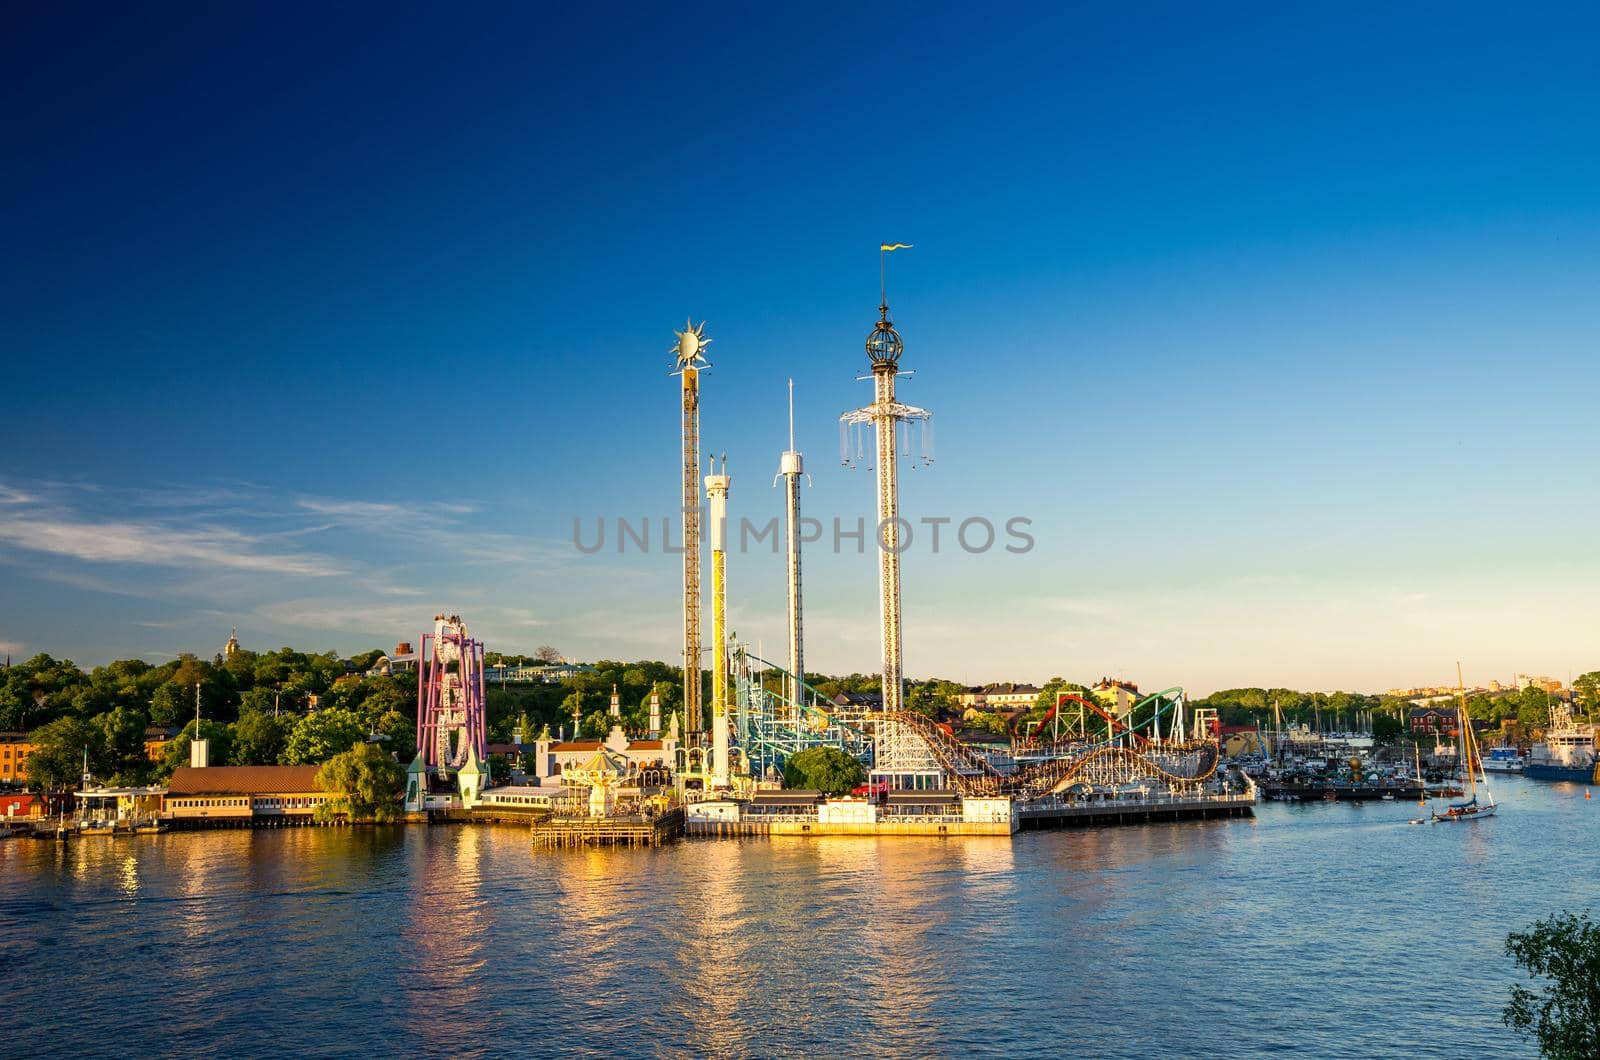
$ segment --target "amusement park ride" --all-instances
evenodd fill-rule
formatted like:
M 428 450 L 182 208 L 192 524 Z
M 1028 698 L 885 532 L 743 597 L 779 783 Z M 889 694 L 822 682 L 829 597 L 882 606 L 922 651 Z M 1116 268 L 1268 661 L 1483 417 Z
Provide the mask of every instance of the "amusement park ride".
M 465 625 L 458 615 L 435 615 L 434 632 L 422 635 L 419 655 L 417 753 L 408 772 L 407 809 L 422 809 L 431 790 L 455 787 L 468 802 L 487 785 L 487 739 L 482 642 L 469 636 Z
M 726 517 L 730 486 L 726 458 L 702 482 L 709 509 L 712 560 L 711 727 L 706 741 L 701 690 L 701 580 L 700 373 L 708 368 L 704 322 L 676 332 L 674 374 L 681 377 L 683 581 L 683 738 L 669 767 L 677 797 L 690 800 L 744 792 L 780 780 L 787 758 L 811 748 L 832 747 L 858 759 L 871 769 L 872 789 L 950 787 L 965 796 L 1006 796 L 1022 801 L 1153 786 L 1178 794 L 1193 794 L 1216 773 L 1220 754 L 1211 718 L 1186 719 L 1183 690 L 1170 688 L 1118 709 L 1074 693 L 1062 693 L 1037 725 L 1018 733 L 1008 752 L 996 755 L 958 740 L 948 727 L 904 708 L 898 462 L 915 424 L 922 424 L 922 462 L 931 463 L 931 412 L 898 402 L 895 391 L 904 344 L 889 317 L 883 260 L 902 244 L 880 246 L 880 315 L 866 342 L 875 401 L 840 417 L 842 461 L 850 467 L 864 459 L 862 432 L 870 425 L 875 435 L 882 707 L 841 707 L 805 683 L 801 587 L 799 480 L 805 472 L 793 433 L 793 389 L 790 383 L 790 433 L 777 476 L 785 481 L 788 555 L 788 668 L 759 659 L 727 629 Z M 459 617 L 441 615 L 421 642 L 417 756 L 411 767 L 408 810 L 456 797 L 469 806 L 487 782 L 482 643 L 470 637 Z M 602 745 L 594 756 L 569 768 L 566 782 L 592 813 L 610 813 L 614 792 L 639 781 L 624 759 Z M 661 735 L 659 699 L 652 697 L 649 739 Z
M 898 364 L 903 353 L 903 341 L 889 318 L 884 261 L 888 252 L 910 247 L 902 244 L 880 245 L 880 318 L 865 343 L 876 397 L 872 404 L 845 414 L 840 419 L 842 464 L 853 467 L 864 455 L 858 428 L 871 424 L 876 435 L 877 533 L 880 598 L 880 637 L 882 649 L 882 700 L 884 712 L 895 713 L 903 707 L 904 679 L 902 650 L 900 566 L 901 540 L 898 500 L 898 462 L 903 434 L 908 442 L 911 423 L 923 423 L 923 459 L 931 464 L 931 412 L 897 402 L 894 382 L 902 373 Z M 848 429 L 858 427 L 853 452 Z

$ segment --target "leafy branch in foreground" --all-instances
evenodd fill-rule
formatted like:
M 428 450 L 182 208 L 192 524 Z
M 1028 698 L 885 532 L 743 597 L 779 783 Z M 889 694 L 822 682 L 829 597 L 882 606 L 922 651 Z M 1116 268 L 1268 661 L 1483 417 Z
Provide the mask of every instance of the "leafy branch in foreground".
M 1508 934 L 1505 951 L 1534 978 L 1549 980 L 1536 991 L 1522 984 L 1514 985 L 1502 1016 L 1504 1024 L 1521 1034 L 1534 1036 L 1542 1055 L 1556 1060 L 1589 1060 L 1600 1055 L 1600 927 L 1586 914 L 1561 913 L 1535 923 L 1528 931 Z

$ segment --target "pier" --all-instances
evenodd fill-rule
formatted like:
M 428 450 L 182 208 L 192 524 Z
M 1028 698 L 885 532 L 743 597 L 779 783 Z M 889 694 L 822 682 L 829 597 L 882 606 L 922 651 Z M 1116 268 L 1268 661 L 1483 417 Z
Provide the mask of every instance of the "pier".
M 786 836 L 962 837 L 979 836 L 1010 836 L 1018 830 L 1018 820 L 1015 816 L 993 821 L 969 821 L 960 815 L 917 817 L 885 817 L 869 821 L 821 821 L 814 815 L 768 816 L 738 820 L 695 820 L 688 823 L 687 834 L 692 837 L 723 838 Z
M 637 816 L 587 817 L 554 816 L 534 822 L 531 829 L 533 846 L 543 848 L 598 846 L 642 846 L 659 847 L 684 835 L 685 816 L 683 810 L 677 809 L 653 818 Z
M 1190 796 L 1158 796 L 1081 801 L 1047 798 L 1020 805 L 1015 812 L 1022 830 L 1030 830 L 1173 822 L 1188 820 L 1253 817 L 1256 794 L 1246 793 Z

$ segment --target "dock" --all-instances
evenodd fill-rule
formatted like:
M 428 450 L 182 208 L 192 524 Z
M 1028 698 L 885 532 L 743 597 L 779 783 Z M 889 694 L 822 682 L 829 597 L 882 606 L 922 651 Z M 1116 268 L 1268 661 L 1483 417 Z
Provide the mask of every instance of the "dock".
M 1253 816 L 1257 796 L 1253 793 L 1222 795 L 1166 796 L 1079 801 L 1050 798 L 1019 805 L 1015 811 L 1022 830 L 1037 830 L 1247 817 Z
M 1332 782 L 1327 783 L 1293 784 L 1267 781 L 1260 784 L 1261 790 L 1267 798 L 1279 801 L 1376 801 L 1417 801 L 1423 797 L 1424 789 L 1419 785 L 1368 785 Z
M 679 838 L 684 834 L 685 813 L 681 808 L 652 818 L 640 816 L 587 817 L 551 816 L 533 821 L 530 831 L 534 847 L 546 848 L 597 846 L 662 846 Z
M 1018 829 L 1016 817 L 992 821 L 971 821 L 959 815 L 919 817 L 883 817 L 869 821 L 819 821 L 816 815 L 788 817 L 767 816 L 737 820 L 694 820 L 688 824 L 688 834 L 693 837 L 720 838 L 787 836 L 818 837 L 826 836 L 933 837 L 1010 836 Z

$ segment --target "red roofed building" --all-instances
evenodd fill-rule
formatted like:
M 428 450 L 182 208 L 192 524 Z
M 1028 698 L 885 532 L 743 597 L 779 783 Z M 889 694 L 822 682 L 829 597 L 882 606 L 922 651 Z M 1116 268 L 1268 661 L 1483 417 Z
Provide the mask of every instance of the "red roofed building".
M 0 818 L 22 818 L 43 816 L 47 812 L 45 799 L 40 795 L 27 792 L 9 792 L 0 795 Z
M 307 818 L 320 806 L 337 796 L 318 789 L 315 780 L 319 766 L 252 766 L 178 767 L 170 780 L 164 803 L 165 814 L 175 820 L 216 819 L 241 821 L 267 817 Z

